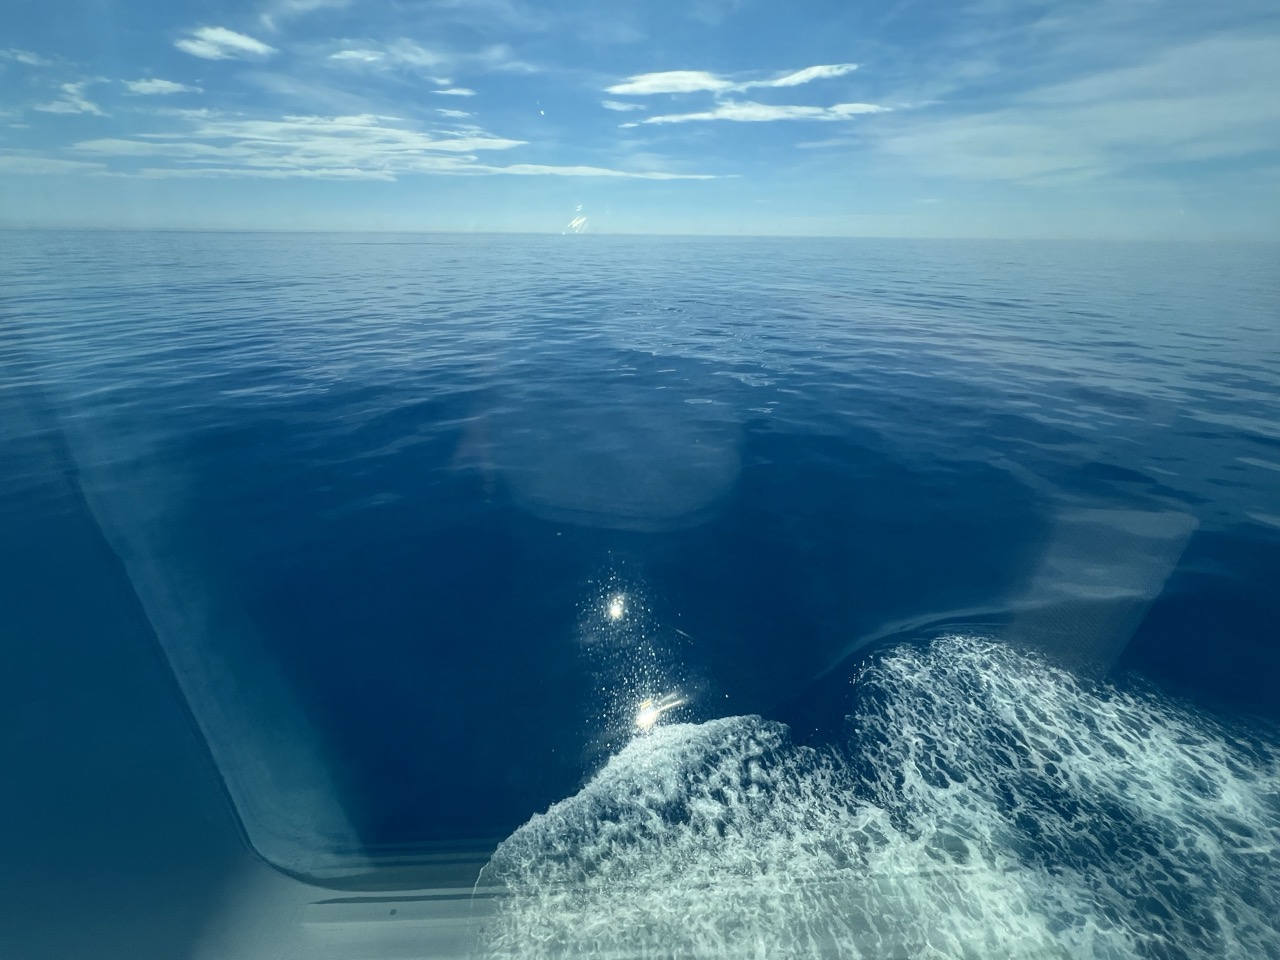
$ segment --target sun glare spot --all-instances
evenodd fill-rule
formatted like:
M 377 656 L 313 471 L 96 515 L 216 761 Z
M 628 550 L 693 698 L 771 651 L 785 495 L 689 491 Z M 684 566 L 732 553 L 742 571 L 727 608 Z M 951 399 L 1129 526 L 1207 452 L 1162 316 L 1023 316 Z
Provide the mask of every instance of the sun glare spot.
M 647 698 L 640 703 L 635 720 L 636 727 L 642 732 L 647 732 L 653 728 L 663 714 L 686 703 L 686 700 L 677 693 L 672 693 L 657 699 Z

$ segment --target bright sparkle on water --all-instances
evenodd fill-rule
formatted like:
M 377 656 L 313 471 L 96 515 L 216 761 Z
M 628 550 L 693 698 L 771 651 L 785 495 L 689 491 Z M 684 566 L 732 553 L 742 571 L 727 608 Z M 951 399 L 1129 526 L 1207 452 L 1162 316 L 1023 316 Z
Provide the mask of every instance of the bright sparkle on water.
M 625 598 L 621 593 L 610 598 L 607 609 L 607 615 L 610 620 L 615 622 L 621 620 L 626 611 L 625 602 Z

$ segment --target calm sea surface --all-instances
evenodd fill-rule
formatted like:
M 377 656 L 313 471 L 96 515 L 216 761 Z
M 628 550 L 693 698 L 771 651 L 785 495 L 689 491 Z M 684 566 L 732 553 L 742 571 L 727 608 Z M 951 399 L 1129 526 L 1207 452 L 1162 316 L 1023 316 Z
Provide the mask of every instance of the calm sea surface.
M 28 519 L 65 508 L 38 493 L 43 472 L 70 476 L 129 578 L 255 840 L 271 860 L 305 868 L 308 849 L 385 852 L 439 840 L 502 837 L 489 880 L 521 895 L 486 934 L 489 953 L 527 956 L 530 942 L 570 947 L 592 916 L 618 912 L 617 883 L 626 878 L 631 923 L 592 933 L 591 945 L 681 915 L 662 941 L 727 956 L 740 936 L 766 944 L 858 942 L 863 951 L 1043 944 L 1085 956 L 1280 956 L 1280 738 L 1280 382 L 1280 250 L 1273 246 L 572 237 L 0 232 L 4 441 L 12 451 L 3 507 Z M 677 704 L 638 739 L 633 720 L 644 698 Z M 692 909 L 689 890 L 722 889 Z

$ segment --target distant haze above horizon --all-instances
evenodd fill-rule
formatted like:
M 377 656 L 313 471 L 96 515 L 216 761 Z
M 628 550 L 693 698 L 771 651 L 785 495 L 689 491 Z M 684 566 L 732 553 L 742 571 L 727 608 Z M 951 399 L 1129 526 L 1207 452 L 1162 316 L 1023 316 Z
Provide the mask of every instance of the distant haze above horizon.
M 759 0 L 691 0 L 683 3 L 487 0 L 357 3 L 347 0 L 262 0 L 101 5 L 71 0 L 54 15 L 32 3 L 11 3 L 0 18 L 0 226 L 42 227 L 1012 238 L 1280 239 L 1280 7 L 1262 0 L 1206 5 L 1183 0 L 1095 0 L 1065 5 L 1027 0 L 776 5 Z

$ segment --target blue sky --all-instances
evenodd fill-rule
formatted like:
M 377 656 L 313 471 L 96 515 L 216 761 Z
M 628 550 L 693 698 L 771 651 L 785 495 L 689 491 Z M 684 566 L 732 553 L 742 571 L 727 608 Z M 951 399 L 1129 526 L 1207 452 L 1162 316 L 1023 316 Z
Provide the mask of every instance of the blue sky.
M 6 225 L 922 236 L 1280 238 L 1280 6 L 1272 0 L 1106 0 L 1059 4 L 1022 0 L 880 3 L 749 0 L 556 0 L 269 0 L 201 4 L 8 1 L 0 21 L 0 221 Z

